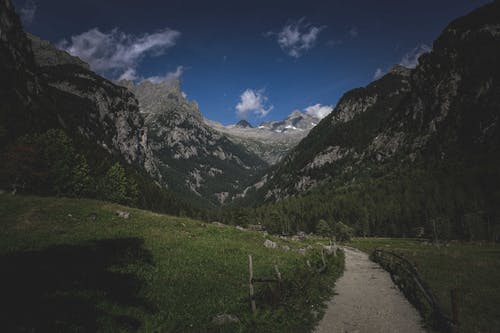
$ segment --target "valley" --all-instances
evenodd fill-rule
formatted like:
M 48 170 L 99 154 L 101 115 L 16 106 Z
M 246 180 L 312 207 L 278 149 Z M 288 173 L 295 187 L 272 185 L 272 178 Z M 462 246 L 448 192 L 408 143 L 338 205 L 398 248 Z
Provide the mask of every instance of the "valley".
M 499 332 L 499 312 L 500 172 L 500 1 L 411 4 L 413 12 L 394 3 L 392 8 L 371 8 L 365 24 L 354 24 L 359 7 L 341 15 L 335 2 L 279 9 L 258 1 L 247 16 L 235 3 L 212 6 L 200 2 L 196 16 L 177 3 L 148 5 L 126 2 L 112 9 L 93 0 L 71 4 L 82 12 L 75 16 L 65 1 L 39 2 L 28 0 L 0 0 L 0 261 L 4 270 L 0 277 L 1 301 L 0 329 L 10 332 L 313 332 L 355 330 L 366 332 L 402 331 Z M 399 58 L 403 49 L 418 40 L 418 45 Z M 109 15 L 89 15 L 96 7 Z M 278 31 L 276 21 L 287 22 Z M 165 26 L 163 14 L 173 26 Z M 138 18 L 123 22 L 118 17 Z

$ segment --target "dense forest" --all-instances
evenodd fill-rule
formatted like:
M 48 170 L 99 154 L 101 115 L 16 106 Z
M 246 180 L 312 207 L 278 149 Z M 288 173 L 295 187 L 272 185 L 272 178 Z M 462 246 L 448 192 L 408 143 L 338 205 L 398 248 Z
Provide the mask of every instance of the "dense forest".
M 500 174 L 492 161 L 473 168 L 453 163 L 448 164 L 442 163 L 425 167 L 409 166 L 387 174 L 355 180 L 343 185 L 330 183 L 315 189 L 308 193 L 287 198 L 276 203 L 272 203 L 250 209 L 246 208 L 234 208 L 220 213 L 219 218 L 227 223 L 254 224 L 261 223 L 271 232 L 293 234 L 300 231 L 321 233 L 318 225 L 321 220 L 326 220 L 331 230 L 335 229 L 335 223 L 341 222 L 352 227 L 356 235 L 363 236 L 424 237 L 432 239 L 500 240 L 500 227 L 497 222 L 500 217 L 500 189 L 497 185 L 500 180 Z

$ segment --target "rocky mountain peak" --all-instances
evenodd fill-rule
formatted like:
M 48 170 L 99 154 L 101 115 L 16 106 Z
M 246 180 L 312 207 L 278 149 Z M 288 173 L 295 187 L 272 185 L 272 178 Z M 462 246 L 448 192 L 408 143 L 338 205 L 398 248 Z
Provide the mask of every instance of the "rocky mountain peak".
M 75 65 L 80 66 L 87 70 L 90 70 L 90 66 L 79 58 L 71 55 L 65 51 L 60 50 L 53 46 L 50 42 L 43 40 L 36 36 L 31 34 L 27 33 L 27 37 L 31 42 L 32 49 L 35 57 L 35 61 L 38 66 L 42 67 L 46 66 L 67 65 Z
M 304 113 L 299 110 L 295 110 L 293 111 L 292 112 L 288 117 L 288 119 L 290 119 L 304 116 L 306 114 Z
M 244 128 L 253 128 L 253 126 L 247 121 L 243 119 L 244 120 L 240 120 L 239 122 L 235 124 L 235 127 Z
M 195 101 L 188 101 L 182 90 L 178 78 L 157 83 L 149 80 L 144 80 L 137 84 L 130 81 L 123 80 L 116 83 L 129 89 L 135 95 L 138 100 L 141 113 L 150 114 L 163 114 L 167 113 L 179 117 L 179 119 L 184 119 L 187 117 L 193 117 L 202 122 L 203 118 L 199 110 L 198 105 Z

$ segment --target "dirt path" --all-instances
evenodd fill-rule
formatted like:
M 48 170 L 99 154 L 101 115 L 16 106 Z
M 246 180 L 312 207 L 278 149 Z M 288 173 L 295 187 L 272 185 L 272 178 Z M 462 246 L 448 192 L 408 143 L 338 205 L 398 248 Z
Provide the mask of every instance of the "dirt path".
M 421 318 L 417 311 L 405 298 L 392 281 L 389 274 L 376 264 L 370 261 L 367 254 L 351 248 L 344 248 L 345 258 L 345 271 L 343 276 L 336 282 L 336 294 L 329 303 L 324 317 L 316 329 L 316 333 L 338 332 L 347 333 L 403 332 L 407 333 L 420 332 L 426 332 L 421 326 Z

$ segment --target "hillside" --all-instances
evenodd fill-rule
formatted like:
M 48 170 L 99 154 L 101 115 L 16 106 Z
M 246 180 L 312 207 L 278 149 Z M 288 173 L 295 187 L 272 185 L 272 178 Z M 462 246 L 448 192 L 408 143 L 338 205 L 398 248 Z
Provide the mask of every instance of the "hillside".
M 280 163 L 273 168 L 249 191 L 245 202 L 270 203 L 281 200 L 279 205 L 270 205 L 260 211 L 264 216 L 275 209 L 303 225 L 312 231 L 319 218 L 340 219 L 354 225 L 360 233 L 393 235 L 398 234 L 414 235 L 414 228 L 423 227 L 427 235 L 438 234 L 450 237 L 498 237 L 498 226 L 489 222 L 498 220 L 500 175 L 496 166 L 500 160 L 500 132 L 498 124 L 500 99 L 500 65 L 497 60 L 500 56 L 500 3 L 497 1 L 452 22 L 435 42 L 431 52 L 420 57 L 418 66 L 412 70 L 397 66 L 388 74 L 365 87 L 346 92 L 332 112 Z
M 306 258 L 319 267 L 321 260 L 318 250 L 309 250 L 306 257 L 299 254 L 296 249 L 311 244 L 317 249 L 316 240 L 294 242 L 270 237 L 280 244 L 289 246 L 290 250 L 266 248 L 263 244 L 265 239 L 261 233 L 204 223 L 190 219 L 168 216 L 93 200 L 15 196 L 0 194 L 0 261 L 3 269 L 0 277 L 2 329 L 8 331 L 124 331 L 241 332 L 305 332 L 311 330 L 323 308 L 322 302 L 332 293 L 332 286 L 341 269 L 341 257 L 330 257 L 328 274 L 313 274 L 306 268 Z M 268 287 L 264 284 L 256 284 L 258 313 L 251 316 L 248 300 L 248 254 L 253 256 L 256 277 L 269 277 L 274 275 L 274 265 L 278 265 L 283 278 L 283 289 L 278 301 L 270 302 Z M 220 326 L 213 323 L 213 318 L 221 314 L 230 314 L 238 317 L 239 322 Z M 129 212 L 129 217 L 125 219 L 117 215 L 116 211 Z

